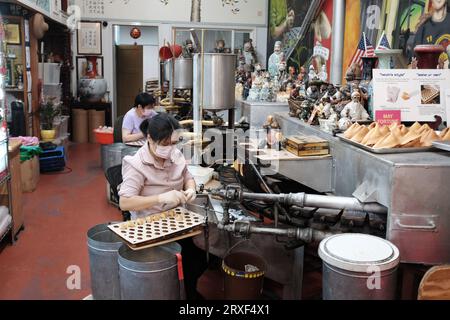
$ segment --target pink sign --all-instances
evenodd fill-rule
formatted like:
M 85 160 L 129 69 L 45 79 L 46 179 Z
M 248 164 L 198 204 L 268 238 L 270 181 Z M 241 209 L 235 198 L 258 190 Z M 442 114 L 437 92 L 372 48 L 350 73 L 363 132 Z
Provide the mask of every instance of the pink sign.
M 394 123 L 401 124 L 401 110 L 377 110 L 375 116 L 376 120 L 379 124 L 384 125 L 390 125 Z

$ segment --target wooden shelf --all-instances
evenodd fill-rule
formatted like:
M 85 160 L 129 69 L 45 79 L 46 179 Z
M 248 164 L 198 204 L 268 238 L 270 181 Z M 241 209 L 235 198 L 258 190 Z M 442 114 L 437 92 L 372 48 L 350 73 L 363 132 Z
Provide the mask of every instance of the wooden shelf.
M 24 89 L 10 88 L 5 88 L 5 92 L 11 92 L 24 93 Z

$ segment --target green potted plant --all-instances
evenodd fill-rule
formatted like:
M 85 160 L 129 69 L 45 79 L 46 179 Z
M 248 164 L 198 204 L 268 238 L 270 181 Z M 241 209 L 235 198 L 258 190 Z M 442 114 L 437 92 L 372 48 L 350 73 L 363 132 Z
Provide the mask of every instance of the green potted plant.
M 55 139 L 56 131 L 54 128 L 53 124 L 55 117 L 59 116 L 61 111 L 61 107 L 60 103 L 55 103 L 51 100 L 49 100 L 41 104 L 40 108 L 41 134 L 41 139 L 44 141 L 51 141 Z

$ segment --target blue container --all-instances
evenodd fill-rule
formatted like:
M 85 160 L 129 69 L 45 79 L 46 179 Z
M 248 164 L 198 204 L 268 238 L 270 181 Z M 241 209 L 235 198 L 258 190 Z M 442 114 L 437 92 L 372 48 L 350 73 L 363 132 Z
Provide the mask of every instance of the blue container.
M 46 172 L 61 171 L 65 169 L 66 160 L 65 151 L 63 146 L 58 146 L 57 148 L 50 150 L 44 150 L 43 153 L 39 155 L 40 163 L 40 172 Z

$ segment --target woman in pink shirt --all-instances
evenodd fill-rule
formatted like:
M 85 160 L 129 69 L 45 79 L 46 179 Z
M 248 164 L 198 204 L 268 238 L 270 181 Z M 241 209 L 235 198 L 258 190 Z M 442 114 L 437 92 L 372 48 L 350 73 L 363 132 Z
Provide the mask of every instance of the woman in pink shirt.
M 141 93 L 136 96 L 135 101 L 134 107 L 129 110 L 125 115 L 123 120 L 122 129 L 122 139 L 124 143 L 136 141 L 144 139 L 144 134 L 140 131 L 140 126 L 145 119 L 150 119 L 157 114 L 154 110 L 155 102 L 155 98 L 151 95 L 147 93 Z
M 124 157 L 122 167 L 123 181 L 119 188 L 120 204 L 121 210 L 130 211 L 132 219 L 143 218 L 149 215 L 165 211 L 194 200 L 196 196 L 196 187 L 195 182 L 188 170 L 183 154 L 174 146 L 180 141 L 176 130 L 180 128 L 178 121 L 170 115 L 162 113 L 149 120 L 144 120 L 139 128 L 147 138 L 147 143 L 133 156 Z
M 140 129 L 147 139 L 147 143 L 133 156 L 124 157 L 122 167 L 123 183 L 119 186 L 120 206 L 123 211 L 130 211 L 132 219 L 141 218 L 168 210 L 192 201 L 196 199 L 196 185 L 193 178 L 187 169 L 187 165 L 184 156 L 175 146 L 180 141 L 176 130 L 181 127 L 176 119 L 166 113 L 162 113 L 142 122 Z M 197 280 L 206 268 L 205 253 L 195 246 L 191 238 L 179 241 L 182 249 L 187 298 L 194 299 L 198 297 L 196 286 Z

